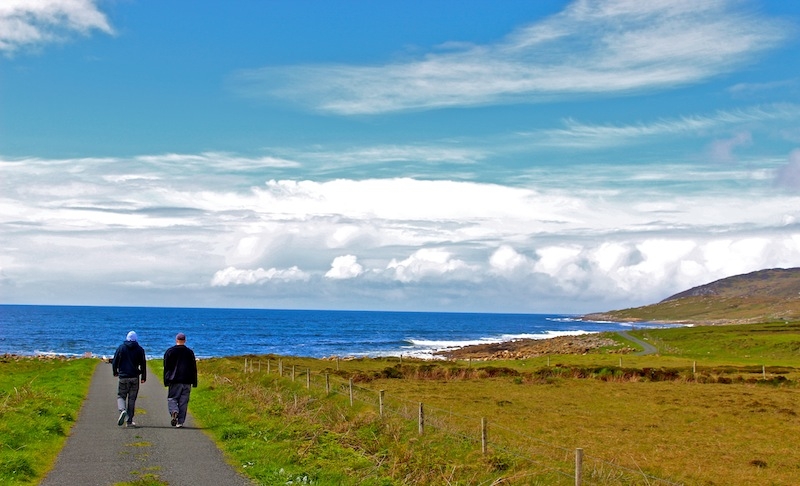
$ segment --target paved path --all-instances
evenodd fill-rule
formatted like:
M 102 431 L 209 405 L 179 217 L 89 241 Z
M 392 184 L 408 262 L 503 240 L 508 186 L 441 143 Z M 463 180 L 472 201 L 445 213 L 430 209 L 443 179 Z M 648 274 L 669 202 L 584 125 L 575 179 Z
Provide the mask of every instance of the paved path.
M 134 420 L 139 427 L 133 428 L 119 427 L 116 423 L 118 416 L 116 404 L 117 379 L 113 377 L 110 363 L 100 363 L 95 370 L 88 394 L 64 447 L 52 469 L 39 486 L 107 486 L 144 478 L 158 479 L 171 486 L 224 486 L 253 485 L 251 481 L 239 475 L 225 461 L 222 454 L 210 438 L 188 417 L 184 428 L 171 428 L 166 402 L 166 389 L 162 384 L 159 376 L 148 376 L 148 380 L 140 388 Z
M 626 331 L 618 331 L 618 334 L 631 341 L 637 344 L 644 349 L 634 354 L 638 355 L 643 355 L 656 354 L 658 351 L 656 347 L 646 342 L 632 336 Z

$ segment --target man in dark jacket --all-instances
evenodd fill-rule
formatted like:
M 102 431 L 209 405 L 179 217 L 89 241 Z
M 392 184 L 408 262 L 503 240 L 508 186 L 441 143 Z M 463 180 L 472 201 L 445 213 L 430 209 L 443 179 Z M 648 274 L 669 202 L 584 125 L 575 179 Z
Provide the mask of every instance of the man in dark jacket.
M 197 387 L 198 380 L 196 359 L 193 351 L 185 345 L 186 337 L 184 333 L 178 333 L 176 337 L 176 345 L 169 348 L 164 355 L 163 379 L 164 385 L 168 387 L 168 408 L 171 418 L 171 425 L 175 427 L 183 427 L 186 417 L 189 400 L 192 387 Z
M 117 401 L 119 413 L 117 424 L 121 426 L 125 423 L 127 427 L 135 426 L 133 419 L 135 412 L 135 405 L 139 389 L 139 383 L 146 383 L 146 361 L 145 350 L 139 345 L 137 335 L 133 330 L 127 334 L 125 342 L 117 348 L 112 361 L 112 371 L 114 376 L 119 378 Z

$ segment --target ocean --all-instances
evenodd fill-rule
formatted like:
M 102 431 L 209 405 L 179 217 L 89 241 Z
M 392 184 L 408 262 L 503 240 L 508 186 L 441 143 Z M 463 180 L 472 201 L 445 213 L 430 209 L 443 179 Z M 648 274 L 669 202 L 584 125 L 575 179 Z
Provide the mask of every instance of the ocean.
M 437 351 L 475 344 L 498 342 L 524 338 L 541 338 L 630 329 L 632 325 L 623 323 L 581 321 L 578 316 L 558 314 L 497 314 L 463 313 L 348 311 L 179 308 L 0 305 L 0 354 L 36 355 L 41 354 L 111 356 L 130 330 L 135 330 L 149 357 L 160 357 L 167 348 L 174 344 L 174 337 L 179 331 L 187 334 L 187 344 L 201 358 L 251 354 L 272 354 L 321 358 L 334 356 L 359 357 L 400 356 L 432 358 Z M 659 324 L 636 323 L 637 327 L 654 326 Z

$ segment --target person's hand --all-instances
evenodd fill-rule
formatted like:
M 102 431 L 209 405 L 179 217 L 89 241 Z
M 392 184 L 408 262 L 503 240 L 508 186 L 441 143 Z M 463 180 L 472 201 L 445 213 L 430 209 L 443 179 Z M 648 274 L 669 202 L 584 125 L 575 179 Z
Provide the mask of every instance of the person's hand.
M 143 384 L 147 381 L 145 379 L 141 379 L 141 383 Z

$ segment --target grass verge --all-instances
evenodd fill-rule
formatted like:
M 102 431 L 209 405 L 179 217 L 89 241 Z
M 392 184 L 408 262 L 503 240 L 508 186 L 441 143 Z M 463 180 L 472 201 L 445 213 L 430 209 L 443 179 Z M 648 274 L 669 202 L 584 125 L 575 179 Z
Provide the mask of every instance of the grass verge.
M 52 465 L 66 438 L 67 433 L 76 419 L 82 402 L 87 393 L 92 374 L 98 361 L 93 359 L 60 359 L 15 357 L 1 356 L 0 361 L 0 483 L 12 485 L 36 484 Z

